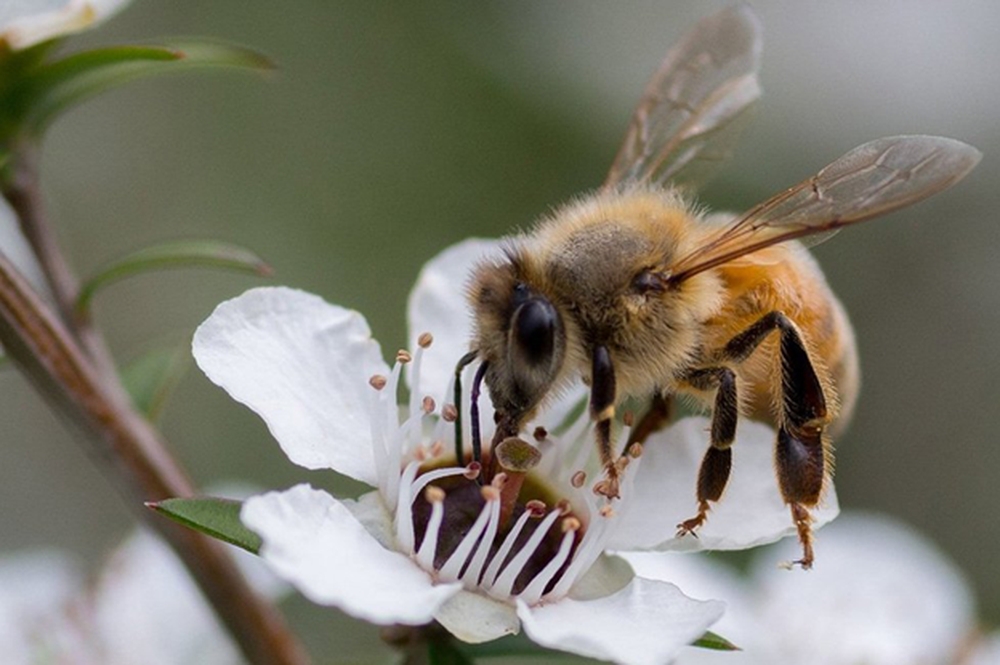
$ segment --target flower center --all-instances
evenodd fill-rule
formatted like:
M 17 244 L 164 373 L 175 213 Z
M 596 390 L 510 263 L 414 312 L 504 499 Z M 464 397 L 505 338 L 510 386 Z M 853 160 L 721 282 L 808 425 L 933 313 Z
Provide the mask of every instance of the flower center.
M 422 335 L 415 354 L 400 352 L 390 377 L 373 376 L 369 384 L 375 388 L 372 433 L 380 494 L 392 513 L 396 546 L 441 583 L 461 582 L 465 587 L 510 603 L 519 598 L 530 605 L 564 596 L 604 550 L 624 501 L 617 501 L 613 510 L 609 501 L 584 487 L 586 476 L 580 469 L 593 446 L 588 440 L 572 456 L 574 463 L 564 464 L 570 453 L 539 428 L 537 446 L 512 436 L 483 454 L 482 464 L 490 471 L 487 478 L 479 461 L 461 467 L 443 457 L 444 451 L 455 449 L 445 444 L 458 407 L 445 403 L 438 414 L 436 401 L 420 393 L 420 366 L 423 352 L 431 343 L 430 335 Z M 402 414 L 395 401 L 402 366 L 411 362 L 409 415 Z M 629 484 L 638 463 L 625 467 L 625 484 Z M 578 436 L 586 430 L 590 420 L 583 413 L 580 428 L 573 428 Z M 553 485 L 563 487 L 559 494 L 552 492 Z M 452 395 L 452 385 L 443 395 Z M 543 451 L 552 458 L 543 461 Z

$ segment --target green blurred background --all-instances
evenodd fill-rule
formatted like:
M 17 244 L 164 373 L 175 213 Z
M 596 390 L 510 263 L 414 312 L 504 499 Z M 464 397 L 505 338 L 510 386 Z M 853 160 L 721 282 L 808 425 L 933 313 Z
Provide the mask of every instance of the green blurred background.
M 277 269 L 276 282 L 300 287 L 364 312 L 387 352 L 405 344 L 404 309 L 407 292 L 422 264 L 445 246 L 471 235 L 497 237 L 601 182 L 645 82 L 673 41 L 699 18 L 723 6 L 721 2 L 379 2 L 137 1 L 100 30 L 70 40 L 69 49 L 182 35 L 214 36 L 255 47 L 275 59 L 279 69 L 267 77 L 214 71 L 146 81 L 99 98 L 58 122 L 46 141 L 44 190 L 67 254 L 80 274 L 152 241 L 208 235 L 255 248 Z M 930 535 L 969 575 L 986 622 L 1000 624 L 1000 518 L 1000 447 L 993 423 L 1000 396 L 1000 188 L 997 181 L 1000 93 L 1000 4 L 922 0 L 904 3 L 752 3 L 764 22 L 763 103 L 732 164 L 704 191 L 704 202 L 717 209 L 743 209 L 811 174 L 855 145 L 886 134 L 923 133 L 959 137 L 984 151 L 982 165 L 960 186 L 917 207 L 845 233 L 815 251 L 854 320 L 865 383 L 854 424 L 838 445 L 837 490 L 843 507 L 876 509 L 898 516 Z M 0 374 L 0 550 L 58 545 L 96 562 L 132 524 L 129 512 L 24 380 L 8 369 Z M 165 414 L 163 429 L 199 483 L 240 478 L 268 488 L 308 480 L 350 493 L 360 489 L 327 473 L 298 470 L 284 458 L 258 419 L 194 371 L 184 380 Z M 264 280 L 195 271 L 142 276 L 98 295 L 97 314 L 120 361 L 187 336 L 218 302 Z M 365 662 L 387 655 L 374 628 L 293 600 L 293 619 L 313 647 L 337 642 L 337 662 Z

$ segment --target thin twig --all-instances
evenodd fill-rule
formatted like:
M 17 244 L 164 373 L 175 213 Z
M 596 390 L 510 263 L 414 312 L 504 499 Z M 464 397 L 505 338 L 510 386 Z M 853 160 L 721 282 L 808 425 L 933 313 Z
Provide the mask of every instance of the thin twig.
M 261 664 L 296 664 L 308 662 L 307 655 L 275 609 L 250 588 L 221 544 L 152 514 L 143 507 L 144 502 L 195 494 L 195 489 L 180 465 L 173 459 L 158 431 L 132 407 L 98 329 L 75 317 L 73 306 L 79 285 L 58 248 L 54 234 L 44 217 L 37 177 L 37 151 L 34 145 L 22 143 L 12 157 L 13 177 L 4 183 L 3 193 L 14 208 L 25 234 L 37 253 L 59 304 L 60 315 L 56 315 L 0 252 L 0 343 L 49 403 L 81 432 L 89 453 L 139 518 L 165 538 L 186 566 L 250 662 Z

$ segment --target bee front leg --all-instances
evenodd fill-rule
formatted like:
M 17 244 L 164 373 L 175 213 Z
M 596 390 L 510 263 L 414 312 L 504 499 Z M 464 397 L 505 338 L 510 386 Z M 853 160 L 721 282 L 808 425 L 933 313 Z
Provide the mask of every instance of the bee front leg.
M 710 502 L 717 502 L 721 497 L 729 478 L 732 459 L 731 446 L 735 437 L 738 414 L 737 386 L 735 373 L 729 368 L 721 366 L 691 370 L 683 377 L 683 381 L 696 390 L 716 390 L 712 419 L 710 438 L 711 445 L 704 457 L 700 467 L 697 486 L 698 514 L 694 517 L 678 524 L 678 537 L 690 534 L 696 536 L 696 531 L 705 521 L 710 508 Z
M 770 312 L 729 342 L 722 353 L 727 360 L 739 361 L 745 359 L 772 330 L 780 330 L 781 394 L 781 413 L 775 453 L 779 485 L 783 498 L 788 505 L 803 548 L 803 558 L 795 562 L 805 569 L 811 568 L 814 559 L 813 554 L 810 509 L 819 504 L 827 468 L 827 444 L 824 431 L 829 418 L 823 387 L 797 327 L 782 312 Z
M 595 422 L 595 432 L 600 459 L 605 471 L 605 477 L 595 485 L 594 491 L 609 498 L 619 498 L 620 474 L 619 462 L 615 457 L 611 435 L 611 426 L 615 411 L 616 395 L 616 383 L 614 367 L 606 347 L 599 345 L 593 349 L 590 406 L 591 417 Z

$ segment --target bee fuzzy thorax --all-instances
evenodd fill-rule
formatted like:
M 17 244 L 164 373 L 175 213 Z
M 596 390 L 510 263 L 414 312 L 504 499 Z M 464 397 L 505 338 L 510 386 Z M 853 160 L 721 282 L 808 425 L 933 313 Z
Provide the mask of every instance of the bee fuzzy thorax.
M 667 285 L 672 261 L 699 246 L 704 232 L 698 221 L 700 213 L 671 188 L 637 187 L 621 191 L 601 192 L 572 201 L 541 221 L 532 235 L 519 239 L 519 260 L 526 278 L 567 312 L 575 325 L 568 329 L 579 336 L 568 343 L 572 349 L 588 348 L 597 344 L 606 346 L 616 367 L 620 395 L 646 395 L 692 359 L 700 342 L 699 329 L 722 305 L 722 286 L 715 271 L 707 271 L 677 285 Z M 589 357 L 581 357 L 575 365 L 585 377 L 588 373 Z

